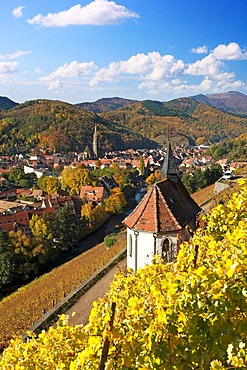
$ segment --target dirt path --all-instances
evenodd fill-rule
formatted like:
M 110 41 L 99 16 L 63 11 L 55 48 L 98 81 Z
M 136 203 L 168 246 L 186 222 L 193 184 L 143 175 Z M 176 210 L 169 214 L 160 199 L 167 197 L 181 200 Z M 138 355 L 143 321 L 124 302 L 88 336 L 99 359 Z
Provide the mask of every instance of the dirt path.
M 126 267 L 127 260 L 126 258 L 121 261 L 114 267 L 90 289 L 65 313 L 69 315 L 69 325 L 86 324 L 88 320 L 89 315 L 91 311 L 93 302 L 104 296 L 104 295 L 109 289 L 110 284 L 113 280 L 114 276 L 119 270 L 123 271 Z M 75 312 L 75 314 L 72 318 L 72 312 Z

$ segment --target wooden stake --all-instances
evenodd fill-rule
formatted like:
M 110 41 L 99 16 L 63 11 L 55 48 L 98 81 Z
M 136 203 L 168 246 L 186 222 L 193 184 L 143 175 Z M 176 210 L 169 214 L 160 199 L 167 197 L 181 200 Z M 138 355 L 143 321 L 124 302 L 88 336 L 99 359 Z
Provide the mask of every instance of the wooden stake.
M 107 336 L 103 345 L 101 359 L 100 364 L 98 370 L 105 370 L 105 364 L 107 360 L 108 353 L 110 344 L 109 338 Z M 116 304 L 114 301 L 111 306 L 112 313 L 109 324 L 110 326 L 110 331 L 111 329 L 112 331 L 114 318 L 115 314 Z

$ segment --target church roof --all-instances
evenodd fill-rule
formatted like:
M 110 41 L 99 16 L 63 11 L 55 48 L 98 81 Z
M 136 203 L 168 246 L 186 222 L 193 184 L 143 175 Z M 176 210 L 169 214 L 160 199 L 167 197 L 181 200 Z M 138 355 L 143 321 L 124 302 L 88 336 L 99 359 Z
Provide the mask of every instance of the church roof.
M 190 196 L 179 178 L 176 181 L 166 178 L 152 186 L 132 213 L 128 216 L 127 216 L 123 222 L 128 228 L 140 231 L 154 232 L 159 233 L 159 232 L 178 231 L 187 225 L 191 219 L 192 219 L 199 213 L 201 209 Z

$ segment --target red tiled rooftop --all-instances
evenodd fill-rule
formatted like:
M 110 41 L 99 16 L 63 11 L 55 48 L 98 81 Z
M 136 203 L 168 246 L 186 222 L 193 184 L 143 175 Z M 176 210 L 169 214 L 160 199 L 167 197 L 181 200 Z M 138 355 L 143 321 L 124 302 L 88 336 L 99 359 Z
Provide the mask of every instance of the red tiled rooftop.
M 169 179 L 165 179 L 153 185 L 135 209 L 123 222 L 129 228 L 141 231 L 160 232 L 174 231 L 179 230 L 185 226 L 188 222 L 200 212 L 200 208 L 194 201 L 184 187 L 180 179 L 177 179 L 177 184 Z

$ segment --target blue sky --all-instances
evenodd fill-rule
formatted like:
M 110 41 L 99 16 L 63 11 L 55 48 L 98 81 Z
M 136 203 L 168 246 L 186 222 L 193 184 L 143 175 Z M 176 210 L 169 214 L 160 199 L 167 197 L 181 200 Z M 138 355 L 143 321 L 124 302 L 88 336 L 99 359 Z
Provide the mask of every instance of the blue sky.
M 117 0 L 113 1 L 101 0 L 5 0 L 0 2 L 0 31 L 1 35 L 0 52 L 0 96 L 6 96 L 19 103 L 39 98 L 54 99 L 74 103 L 93 101 L 103 97 L 120 97 L 141 100 L 149 99 L 165 101 L 189 95 L 217 93 L 233 90 L 247 94 L 247 0 Z

